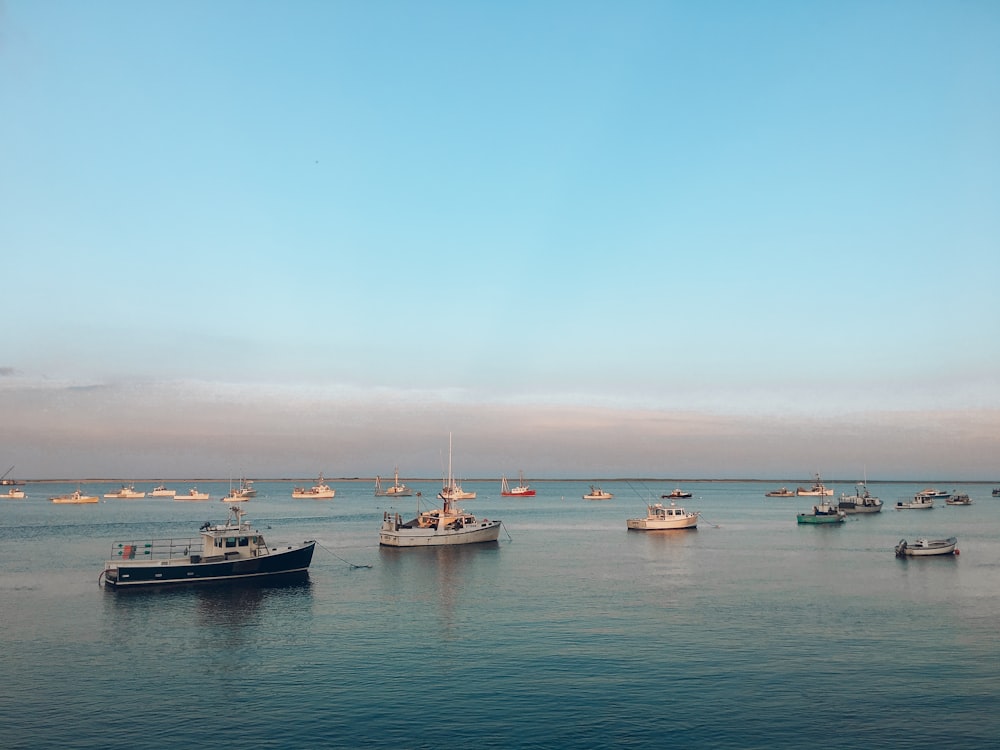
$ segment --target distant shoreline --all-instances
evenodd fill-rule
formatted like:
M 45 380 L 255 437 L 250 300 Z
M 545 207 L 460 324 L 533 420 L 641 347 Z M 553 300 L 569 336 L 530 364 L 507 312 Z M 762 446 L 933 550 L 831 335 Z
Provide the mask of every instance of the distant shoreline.
M 748 483 L 804 486 L 812 480 L 793 479 L 709 478 L 631 477 L 607 477 L 603 478 L 581 477 L 563 478 L 525 478 L 525 481 L 535 483 L 578 482 L 586 484 L 598 484 L 606 482 L 627 482 L 685 484 L 708 483 Z M 141 478 L 89 477 L 76 478 L 17 479 L 15 484 L 65 484 L 74 483 L 85 484 L 108 483 L 143 484 L 189 483 L 223 483 L 236 481 L 229 478 L 202 478 L 147 479 Z M 904 483 L 950 485 L 954 484 L 995 486 L 1000 485 L 1000 481 L 952 479 L 904 479 L 867 480 L 869 485 Z M 274 477 L 244 478 L 254 482 L 315 482 L 316 476 L 305 477 Z M 369 478 L 363 477 L 324 477 L 325 482 L 352 483 L 375 483 L 375 476 Z M 500 482 L 500 476 L 483 478 L 462 478 L 460 482 L 477 483 Z M 400 480 L 410 482 L 441 482 L 439 477 L 401 477 Z M 860 480 L 853 479 L 825 479 L 823 484 L 857 484 Z M 9 479 L 3 486 L 16 486 Z

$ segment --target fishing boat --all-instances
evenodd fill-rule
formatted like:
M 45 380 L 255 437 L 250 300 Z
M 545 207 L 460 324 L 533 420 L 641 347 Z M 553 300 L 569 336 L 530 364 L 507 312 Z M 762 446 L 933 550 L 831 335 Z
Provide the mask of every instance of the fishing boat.
M 5 499 L 24 499 L 26 495 L 24 491 L 15 487 L 11 487 L 6 493 L 0 496 L 0 498 Z
M 992 496 L 995 497 L 1000 497 L 1000 488 L 993 488 L 992 491 Z
M 310 488 L 294 487 L 292 493 L 292 499 L 330 499 L 335 497 L 335 490 L 324 483 L 324 479 L 321 472 L 316 484 Z
M 590 492 L 581 496 L 586 500 L 608 500 L 613 498 L 614 496 L 611 492 L 605 491 L 600 487 L 595 485 L 590 485 Z
M 257 492 L 253 485 L 253 481 L 241 477 L 239 485 L 235 488 L 231 486 L 227 495 L 220 499 L 224 502 L 241 502 L 257 496 Z
M 789 490 L 785 487 L 782 487 L 777 490 L 773 490 L 766 493 L 765 494 L 766 497 L 778 497 L 782 498 L 793 497 L 795 496 L 795 492 Z
M 191 488 L 185 493 L 180 493 L 175 495 L 175 501 L 205 501 L 210 499 L 209 493 L 199 492 L 196 486 Z
M 844 511 L 828 502 L 823 501 L 813 507 L 812 511 L 808 513 L 801 513 L 797 515 L 797 523 L 802 524 L 826 524 L 843 523 L 847 517 Z
M 925 538 L 918 538 L 912 544 L 903 539 L 895 547 L 895 557 L 914 556 L 930 556 L 959 554 L 956 548 L 957 540 L 954 536 L 946 539 L 929 540 Z
M 92 496 L 84 495 L 79 488 L 72 493 L 64 495 L 51 497 L 51 502 L 58 504 L 83 504 L 98 503 L 99 499 L 97 495 Z
M 667 494 L 661 495 L 661 499 L 671 499 L 671 500 L 692 498 L 692 493 L 690 492 L 684 491 L 679 488 L 675 488 L 674 490 Z
M 164 485 L 160 484 L 153 488 L 153 490 L 149 493 L 151 497 L 174 497 L 176 494 L 176 490 L 169 489 Z
M 934 499 L 930 496 L 925 495 L 918 493 L 911 500 L 902 499 L 896 502 L 895 506 L 896 510 L 914 509 L 923 510 L 932 509 L 934 505 Z
M 226 521 L 216 526 L 207 521 L 200 529 L 200 537 L 118 541 L 113 543 L 110 558 L 105 564 L 102 576 L 106 584 L 114 588 L 177 584 L 216 583 L 305 575 L 310 565 L 316 541 L 306 541 L 295 545 L 269 547 L 260 531 L 253 530 L 250 523 L 244 520 L 242 507 L 230 506 Z
M 397 497 L 412 496 L 413 492 L 409 487 L 404 484 L 400 484 L 398 476 L 398 467 L 394 467 L 394 483 L 383 490 L 380 476 L 377 476 L 375 482 L 375 496 L 382 497 L 382 496 Z
M 457 508 L 450 497 L 438 495 L 443 501 L 442 508 L 420 512 L 412 519 L 404 522 L 398 512 L 385 511 L 379 534 L 379 545 L 394 547 L 418 547 L 462 545 L 497 541 L 502 524 L 501 520 L 477 519 L 474 515 Z M 449 437 L 449 486 L 454 486 L 451 471 L 451 437 Z
M 849 514 L 866 514 L 877 513 L 882 510 L 883 504 L 881 500 L 877 497 L 870 495 L 867 487 L 866 482 L 859 482 L 854 495 L 841 494 L 839 500 L 838 507 L 845 512 Z
M 935 499 L 942 499 L 946 500 L 952 493 L 932 487 L 928 487 L 916 493 L 917 496 Z
M 528 486 L 524 484 L 523 476 L 523 472 L 519 472 L 519 484 L 514 487 L 509 487 L 506 477 L 502 475 L 501 482 L 501 496 L 512 497 L 531 497 L 536 496 L 536 491 Z
M 452 470 L 452 439 L 450 433 L 449 438 L 449 453 L 448 474 L 447 478 L 443 483 L 442 489 L 438 494 L 438 498 L 444 501 L 453 502 L 459 500 L 476 499 L 476 492 L 464 491 L 462 487 L 455 481 Z
M 647 516 L 643 518 L 637 518 L 627 519 L 627 528 L 631 530 L 657 530 L 692 529 L 697 527 L 698 514 L 694 512 L 689 512 L 671 502 L 669 506 L 665 506 L 661 503 L 647 505 Z
M 0 486 L 12 486 L 23 485 L 25 482 L 12 479 L 8 479 L 7 476 L 12 472 L 15 467 L 14 464 L 0 476 Z
M 972 500 L 969 495 L 962 493 L 957 493 L 952 495 L 945 501 L 947 505 L 960 505 L 967 506 L 972 504 Z
M 108 493 L 104 494 L 104 498 L 113 499 L 140 499 L 145 498 L 146 494 L 145 492 L 139 492 L 135 490 L 133 485 L 129 485 L 123 484 L 120 490 L 112 493 Z
M 832 496 L 835 491 L 831 488 L 827 488 L 822 482 L 819 474 L 816 474 L 814 483 L 810 489 L 807 489 L 801 486 L 797 488 L 796 493 L 797 496 Z

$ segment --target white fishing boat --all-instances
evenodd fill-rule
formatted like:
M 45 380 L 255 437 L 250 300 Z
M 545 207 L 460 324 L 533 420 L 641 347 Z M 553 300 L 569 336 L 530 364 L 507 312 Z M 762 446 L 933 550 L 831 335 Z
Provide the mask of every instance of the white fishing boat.
M 822 482 L 819 474 L 816 474 L 814 483 L 810 489 L 807 489 L 801 486 L 797 488 L 796 493 L 797 496 L 832 496 L 835 491 L 831 488 L 827 488 Z
M 912 544 L 903 539 L 896 545 L 895 551 L 896 557 L 913 556 L 929 556 L 959 554 L 956 548 L 957 540 L 954 536 L 946 539 L 931 540 L 924 538 L 918 538 Z
M 317 481 L 317 484 L 309 488 L 297 487 L 293 487 L 292 496 L 293 499 L 330 499 L 335 497 L 335 490 L 324 483 L 324 478 L 321 472 Z
M 909 500 L 904 499 L 898 500 L 895 506 L 896 510 L 914 509 L 923 510 L 932 509 L 934 505 L 934 498 L 919 493 Z
M 946 500 L 952 493 L 932 487 L 928 487 L 916 493 L 917 496 L 935 499 L 942 499 Z
M 777 490 L 773 490 L 765 493 L 765 497 L 782 497 L 780 498 L 794 497 L 796 493 L 790 490 L 789 491 L 786 487 L 782 487 Z
M 199 492 L 196 486 L 191 488 L 185 493 L 179 493 L 174 496 L 175 501 L 205 501 L 210 499 L 209 493 Z
M 524 484 L 523 476 L 523 472 L 519 472 L 519 484 L 514 487 L 510 487 L 505 476 L 501 477 L 501 496 L 510 497 L 532 497 L 536 496 L 536 491 L 528 486 Z
M 382 497 L 382 496 L 397 497 L 412 496 L 413 492 L 409 487 L 399 482 L 398 471 L 398 467 L 394 467 L 394 484 L 383 489 L 380 475 L 377 476 L 375 482 L 375 496 Z
M 253 485 L 253 481 L 241 477 L 239 485 L 235 488 L 231 486 L 227 495 L 220 499 L 224 502 L 241 502 L 257 496 L 257 492 Z
M 879 498 L 871 495 L 868 490 L 866 482 L 859 482 L 854 495 L 841 494 L 838 505 L 839 509 L 849 514 L 864 514 L 877 513 L 882 510 L 883 504 Z
M 590 492 L 581 496 L 586 500 L 608 500 L 613 498 L 614 496 L 611 492 L 605 491 L 600 487 L 595 485 L 590 485 Z
M 83 494 L 79 488 L 72 493 L 64 495 L 56 496 L 50 498 L 51 502 L 58 504 L 85 504 L 98 503 L 99 499 L 97 495 L 92 496 Z
M 149 493 L 151 497 L 174 497 L 176 494 L 176 490 L 169 489 L 164 485 L 161 484 L 153 488 L 153 490 Z
M 478 519 L 473 515 L 454 506 L 452 498 L 439 495 L 444 502 L 441 508 L 418 513 L 413 519 L 404 522 L 398 512 L 385 511 L 379 534 L 379 545 L 395 547 L 418 547 L 460 545 L 497 541 L 502 523 L 500 520 Z M 451 470 L 451 438 L 449 438 L 449 467 L 448 486 L 454 486 Z
M 945 500 L 947 505 L 971 505 L 973 502 L 969 495 L 962 493 L 955 493 Z
M 0 495 L 0 499 L 25 499 L 26 496 L 24 491 L 15 487 L 11 487 L 4 495 Z
M 145 492 L 140 492 L 135 490 L 133 485 L 129 485 L 123 484 L 120 490 L 113 493 L 108 493 L 104 494 L 104 498 L 113 499 L 140 499 L 145 498 L 146 494 Z
M 444 482 L 442 489 L 438 494 L 439 499 L 451 502 L 476 498 L 476 492 L 472 491 L 464 491 L 462 487 L 455 481 L 452 470 L 452 438 L 449 434 L 449 453 L 448 476 Z
M 631 530 L 667 530 L 697 528 L 698 513 L 689 512 L 671 502 L 670 506 L 665 506 L 661 503 L 647 505 L 647 516 L 643 518 L 637 518 L 627 519 L 627 528 Z

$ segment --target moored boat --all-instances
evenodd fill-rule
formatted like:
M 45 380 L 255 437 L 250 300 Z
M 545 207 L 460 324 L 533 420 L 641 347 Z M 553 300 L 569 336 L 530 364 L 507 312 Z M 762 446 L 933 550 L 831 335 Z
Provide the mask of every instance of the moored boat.
M 257 492 L 253 485 L 253 481 L 241 477 L 239 485 L 235 488 L 231 487 L 227 495 L 220 499 L 224 502 L 241 502 L 257 496 Z
M 191 488 L 185 493 L 181 493 L 175 494 L 174 499 L 177 501 L 203 501 L 211 499 L 209 493 L 199 492 L 196 486 Z
M 909 500 L 903 499 L 897 501 L 895 507 L 898 510 L 913 509 L 925 510 L 934 508 L 934 499 L 930 496 L 919 493 Z
M 665 506 L 661 503 L 647 505 L 647 516 L 643 518 L 637 518 L 627 519 L 627 528 L 631 530 L 664 530 L 697 528 L 698 513 L 687 511 L 671 502 L 670 506 Z
M 113 493 L 105 493 L 103 497 L 111 499 L 144 499 L 147 493 L 134 490 L 134 485 L 129 485 L 123 484 L 120 490 Z
M 528 486 L 524 484 L 523 476 L 523 472 L 519 472 L 519 484 L 514 487 L 510 487 L 505 476 L 501 477 L 501 496 L 510 497 L 531 497 L 536 496 L 536 491 Z
M 777 490 L 773 490 L 765 493 L 765 497 L 782 497 L 780 498 L 794 497 L 796 493 L 790 490 L 789 491 L 786 487 L 782 487 Z
M 161 484 L 157 486 L 149 493 L 151 497 L 173 497 L 176 495 L 176 491 L 172 489 L 168 489 L 165 485 Z
M 385 511 L 379 533 L 379 542 L 381 546 L 402 547 L 419 547 L 461 545 L 498 541 L 501 524 L 500 520 L 479 519 L 453 505 L 454 498 L 447 494 L 439 493 L 438 497 L 443 500 L 442 508 L 419 512 L 413 519 L 404 522 L 398 512 Z M 446 487 L 456 487 L 452 474 L 451 451 L 451 436 L 449 436 L 449 467 Z
M 797 514 L 797 523 L 802 524 L 826 524 L 843 523 L 846 517 L 846 513 L 842 510 L 825 501 L 823 501 L 813 507 L 812 512 Z
M 11 487 L 6 493 L 0 496 L 0 498 L 5 499 L 25 499 L 26 496 L 24 491 L 15 487 Z
M 413 492 L 408 486 L 399 482 L 398 471 L 398 467 L 394 467 L 394 484 L 383 489 L 380 475 L 376 476 L 375 485 L 375 496 L 380 497 L 384 496 L 391 497 L 397 497 L 412 496 Z
M 895 553 L 897 557 L 912 556 L 929 556 L 959 554 L 956 548 L 957 540 L 954 536 L 946 539 L 931 540 L 924 538 L 918 538 L 912 544 L 903 539 L 895 546 Z
M 849 495 L 842 493 L 839 499 L 838 508 L 849 514 L 864 514 L 877 513 L 882 510 L 883 504 L 881 500 L 877 497 L 872 496 L 869 492 L 865 482 L 858 483 L 856 491 L 854 495 Z
M 928 487 L 916 493 L 916 496 L 937 499 L 947 499 L 952 493 L 932 487 Z
M 472 491 L 464 491 L 460 484 L 455 481 L 452 470 L 452 438 L 450 433 L 449 438 L 449 454 L 448 475 L 446 481 L 444 481 L 442 489 L 438 494 L 438 498 L 447 502 L 453 502 L 459 500 L 476 499 L 476 492 Z
M 203 524 L 200 537 L 184 539 L 161 539 L 118 541 L 112 544 L 111 558 L 106 562 L 102 575 L 106 584 L 114 588 L 175 584 L 218 583 L 306 574 L 317 542 L 309 540 L 296 545 L 269 547 L 260 531 L 253 530 L 249 522 L 243 520 L 243 509 L 231 505 L 226 521 L 220 525 Z
M 51 502 L 58 504 L 85 504 L 98 503 L 99 499 L 97 495 L 92 496 L 83 494 L 79 488 L 72 493 L 65 495 L 50 497 Z
M 441 508 L 418 513 L 417 517 L 404 522 L 398 512 L 391 513 L 385 510 L 379 534 L 379 545 L 395 547 L 421 547 L 471 544 L 497 541 L 502 521 L 486 519 L 479 520 L 474 515 L 453 507 L 450 500 L 445 499 Z
M 590 485 L 590 492 L 581 496 L 586 500 L 608 500 L 613 498 L 614 496 L 611 492 L 605 491 L 600 487 L 595 485 Z
M 673 500 L 678 499 L 685 499 L 693 497 L 691 492 L 684 491 L 679 488 L 675 488 L 671 493 L 661 495 L 661 499 L 669 499 Z
M 945 502 L 948 505 L 962 505 L 966 506 L 971 505 L 973 501 L 968 494 L 961 493 L 957 493 L 950 496 Z
M 835 491 L 831 488 L 827 488 L 822 482 L 819 474 L 816 474 L 814 483 L 810 489 L 807 489 L 801 486 L 797 488 L 796 493 L 797 496 L 832 496 Z
M 316 484 L 310 488 L 294 487 L 292 493 L 292 499 L 330 499 L 335 497 L 335 489 L 331 488 L 325 482 L 321 472 Z

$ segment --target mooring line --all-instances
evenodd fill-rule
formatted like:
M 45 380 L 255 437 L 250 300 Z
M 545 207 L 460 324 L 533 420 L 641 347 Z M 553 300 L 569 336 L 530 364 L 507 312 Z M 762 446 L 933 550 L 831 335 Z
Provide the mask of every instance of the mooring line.
M 315 544 L 325 550 L 333 556 L 350 566 L 353 569 L 371 569 L 373 565 L 365 565 L 355 564 L 341 557 L 324 545 L 317 541 Z

